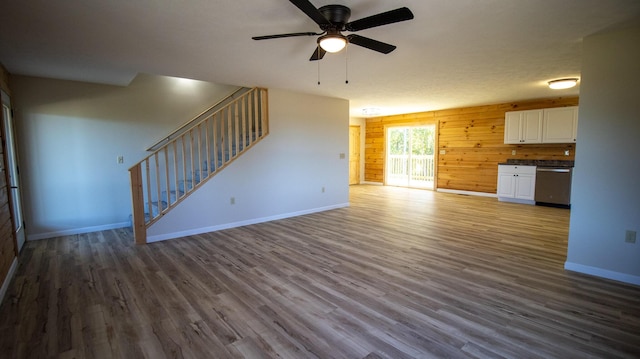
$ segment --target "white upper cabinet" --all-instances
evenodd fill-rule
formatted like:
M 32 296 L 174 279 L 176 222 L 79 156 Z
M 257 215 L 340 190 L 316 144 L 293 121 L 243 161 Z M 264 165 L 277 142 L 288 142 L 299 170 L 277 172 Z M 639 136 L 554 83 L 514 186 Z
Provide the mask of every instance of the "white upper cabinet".
M 548 109 L 544 110 L 543 135 L 543 143 L 575 143 L 577 136 L 578 114 L 578 106 L 567 107 Z
M 542 143 L 543 110 L 529 110 L 525 111 L 506 112 L 505 117 L 505 124 L 504 143 L 509 144 L 538 143 Z
M 504 144 L 510 144 L 560 143 L 575 143 L 577 135 L 578 111 L 578 106 L 520 111 L 505 112 L 505 121 Z

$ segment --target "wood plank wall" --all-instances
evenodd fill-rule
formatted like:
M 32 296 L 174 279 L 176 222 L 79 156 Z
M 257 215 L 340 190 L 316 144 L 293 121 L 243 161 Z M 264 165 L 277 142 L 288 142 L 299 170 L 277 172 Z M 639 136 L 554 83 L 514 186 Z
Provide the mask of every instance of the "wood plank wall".
M 365 158 L 365 182 L 384 182 L 385 144 L 385 127 L 396 125 L 431 123 L 437 123 L 437 188 L 490 193 L 497 193 L 497 164 L 509 159 L 574 160 L 576 144 L 504 145 L 504 112 L 511 111 L 571 106 L 578 106 L 578 97 L 542 99 L 490 105 L 372 118 L 366 119 Z M 569 156 L 564 155 L 565 150 L 571 151 Z M 512 155 L 512 150 L 516 150 L 516 155 Z M 443 149 L 446 153 L 440 154 Z
M 17 254 L 13 223 L 11 212 L 7 182 L 7 174 L 5 168 L 4 131 L 0 131 L 0 140 L 3 144 L 0 147 L 0 286 L 4 283 L 10 268 Z M 0 86 L 5 92 L 9 93 L 9 76 L 4 67 L 0 63 Z M 2 120 L 3 112 L 0 110 L 0 120 Z

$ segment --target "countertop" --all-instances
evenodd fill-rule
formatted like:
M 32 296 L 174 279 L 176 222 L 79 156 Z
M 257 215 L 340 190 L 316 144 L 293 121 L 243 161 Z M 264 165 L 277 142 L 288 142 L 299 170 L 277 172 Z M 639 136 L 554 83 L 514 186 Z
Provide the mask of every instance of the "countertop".
M 497 163 L 500 165 L 513 165 L 532 166 L 543 167 L 566 168 L 570 168 L 574 167 L 574 161 L 570 160 L 541 160 L 519 159 L 508 159 L 507 162 Z

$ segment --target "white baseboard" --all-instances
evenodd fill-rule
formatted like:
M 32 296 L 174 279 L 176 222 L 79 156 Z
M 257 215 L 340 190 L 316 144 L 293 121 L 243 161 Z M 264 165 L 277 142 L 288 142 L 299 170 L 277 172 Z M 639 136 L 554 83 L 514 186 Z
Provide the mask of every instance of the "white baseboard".
M 12 265 L 11 265 L 2 285 L 0 288 L 0 305 L 3 301 L 5 295 L 8 290 L 11 280 L 12 280 L 16 270 L 17 270 L 18 262 L 17 258 L 14 257 L 14 259 Z
M 70 235 L 81 234 L 113 229 L 129 227 L 131 223 L 127 222 L 119 222 L 121 223 L 116 223 L 104 225 L 88 227 L 80 228 L 58 231 L 48 232 L 36 234 L 28 234 L 27 239 L 28 241 L 45 239 Z
M 320 212 L 347 207 L 349 206 L 349 202 L 341 204 L 307 210 L 282 214 L 266 217 L 252 219 L 213 226 L 178 232 L 169 233 L 160 235 L 150 236 L 147 237 L 147 243 L 157 242 L 172 239 L 205 233 L 255 224 L 267 222 Z
M 381 186 L 385 185 L 381 182 L 373 182 L 367 181 L 363 181 L 358 184 L 365 185 L 377 185 Z
M 458 190 L 450 189 L 439 188 L 435 191 L 439 192 L 448 193 L 467 195 L 478 196 L 487 197 L 491 197 L 496 198 L 498 194 L 481 192 L 471 191 Z
M 585 274 L 604 278 L 626 283 L 640 286 L 640 276 L 632 275 L 590 266 L 570 262 L 566 261 L 564 267 L 565 269 L 571 271 Z

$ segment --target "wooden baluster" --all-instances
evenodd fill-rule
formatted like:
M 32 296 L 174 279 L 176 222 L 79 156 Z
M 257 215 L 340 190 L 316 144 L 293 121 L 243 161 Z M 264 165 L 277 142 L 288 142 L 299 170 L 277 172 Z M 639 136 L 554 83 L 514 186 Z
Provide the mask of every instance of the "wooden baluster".
M 253 104 L 252 129 L 256 141 L 259 139 L 260 135 L 258 127 L 258 120 L 259 112 L 258 114 L 259 106 L 259 102 L 258 93 L 254 91 L 253 96 Z
M 199 173 L 198 177 L 200 182 L 202 182 L 203 178 L 202 147 L 202 124 L 198 124 L 196 133 L 197 133 L 197 168 Z
M 219 155 L 220 151 L 219 148 L 218 133 L 219 117 L 220 119 L 219 114 L 214 114 L 213 119 L 213 147 L 215 152 L 214 153 L 214 161 L 216 170 L 222 164 L 220 163 L 219 162 Z
M 194 140 L 193 129 L 189 130 L 189 140 L 190 138 L 189 147 L 189 154 L 190 160 L 191 184 L 191 188 L 188 190 L 191 191 L 195 188 L 196 183 L 195 182 L 195 178 L 194 157 Z
M 243 151 L 246 150 L 246 149 L 248 145 L 247 140 L 247 129 L 245 111 L 246 101 L 246 97 L 243 96 L 239 101 L 240 101 L 240 117 L 242 125 L 241 128 L 241 137 L 242 141 Z
M 178 173 L 179 173 L 178 163 L 177 158 L 178 160 L 177 145 L 177 141 L 173 141 L 173 161 L 174 175 L 174 179 L 176 195 L 176 201 L 180 199 L 181 198 L 180 194 L 179 185 L 179 177 Z
M 226 121 L 227 125 L 227 135 L 226 137 L 227 141 L 227 145 L 226 145 L 228 153 L 229 159 L 230 161 L 232 158 L 232 141 L 232 127 L 231 129 L 232 117 L 231 119 L 232 114 L 230 108 L 228 108 L 227 111 Z
M 149 217 L 150 221 L 153 217 L 152 214 L 152 210 L 151 189 L 151 185 L 149 157 L 145 160 L 146 174 L 146 186 L 147 198 L 147 202 Z M 146 220 L 145 218 L 145 222 L 146 224 Z
M 161 194 L 161 182 L 160 177 L 161 179 L 159 168 L 159 162 L 158 153 L 157 151 L 154 155 L 155 168 L 155 172 L 157 199 L 158 212 L 158 216 L 162 215 L 163 210 Z M 156 217 L 151 214 L 151 218 L 155 218 Z
M 238 156 L 240 152 L 239 132 L 239 108 L 238 101 L 234 101 L 234 112 L 233 116 L 234 120 L 233 127 L 234 125 L 234 145 L 235 149 L 234 154 L 235 152 L 234 158 Z
M 206 127 L 205 125 L 206 130 L 205 135 L 206 160 L 207 170 L 208 170 L 207 177 L 211 176 L 213 172 L 213 168 L 211 161 L 211 147 L 210 140 L 209 131 L 211 124 L 211 117 L 208 117 L 205 121 Z
M 267 93 L 265 89 L 260 89 L 261 105 L 261 114 L 260 118 L 261 124 L 261 138 L 262 138 L 267 135 L 268 131 L 268 98 Z
M 170 184 L 169 165 L 169 156 L 168 147 L 166 146 L 164 147 L 165 165 L 166 186 L 167 198 L 167 208 L 171 207 L 171 197 L 170 190 L 171 188 Z

